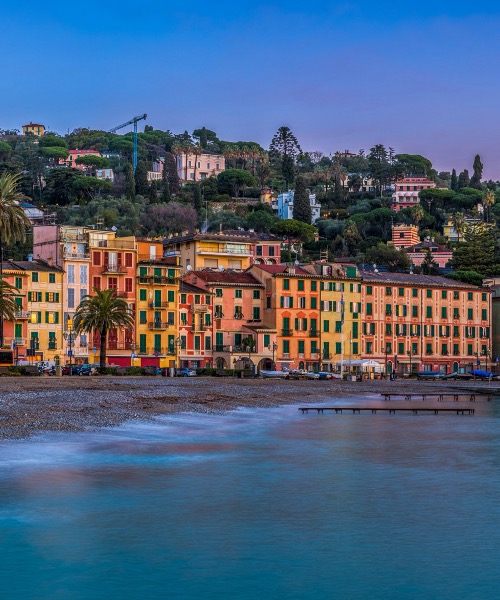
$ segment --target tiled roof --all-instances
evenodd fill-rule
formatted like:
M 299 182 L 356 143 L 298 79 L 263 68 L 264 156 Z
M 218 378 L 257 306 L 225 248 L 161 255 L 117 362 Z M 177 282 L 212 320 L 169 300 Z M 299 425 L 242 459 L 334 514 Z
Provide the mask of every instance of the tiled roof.
M 263 287 L 261 283 L 250 273 L 246 272 L 224 271 L 216 271 L 205 270 L 201 271 L 194 271 L 193 274 L 209 284 L 234 285 L 249 285 Z
M 13 270 L 36 271 L 61 272 L 64 270 L 62 268 L 55 266 L 51 266 L 43 261 L 33 260 L 34 261 L 9 260 L 7 261 L 3 261 L 2 266 L 4 270 Z
M 430 249 L 434 251 L 440 252 L 444 252 L 452 254 L 452 250 L 445 246 L 437 244 L 433 242 L 428 241 L 424 241 L 407 248 L 406 249 L 407 252 L 418 252 L 424 250 Z
M 185 293 L 189 292 L 192 293 L 209 295 L 213 293 L 212 292 L 196 286 L 188 282 L 181 280 L 180 286 L 179 293 Z
M 274 265 L 270 265 L 256 264 L 252 266 L 273 274 L 284 274 L 310 276 L 315 275 L 300 266 L 291 266 L 284 264 Z
M 365 271 L 360 271 L 360 275 L 365 282 L 386 283 L 390 283 L 410 285 L 431 286 L 454 288 L 474 289 L 477 290 L 481 288 L 456 280 L 440 276 L 403 273 L 379 272 L 378 273 Z

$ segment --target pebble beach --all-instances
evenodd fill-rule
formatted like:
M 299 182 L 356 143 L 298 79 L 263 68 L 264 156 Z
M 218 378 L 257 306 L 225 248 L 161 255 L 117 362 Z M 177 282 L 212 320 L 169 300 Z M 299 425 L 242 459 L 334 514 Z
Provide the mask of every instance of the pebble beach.
M 365 394 L 370 395 L 390 391 L 394 393 L 481 392 L 500 394 L 496 384 L 489 386 L 487 382 L 435 382 L 414 380 L 343 382 L 337 380 L 321 381 L 296 381 L 261 379 L 206 378 L 118 377 L 57 378 L 44 376 L 37 378 L 0 378 L 0 439 L 22 439 L 44 431 L 82 431 L 114 426 L 129 420 L 150 420 L 159 415 L 181 412 L 218 413 L 243 407 L 273 407 L 286 404 L 311 404 L 327 400 L 336 401 Z

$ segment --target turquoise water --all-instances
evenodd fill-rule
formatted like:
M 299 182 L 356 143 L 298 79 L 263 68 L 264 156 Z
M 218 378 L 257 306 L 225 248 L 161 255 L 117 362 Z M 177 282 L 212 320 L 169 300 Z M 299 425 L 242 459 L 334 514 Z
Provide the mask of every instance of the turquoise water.
M 221 416 L 182 415 L 152 423 L 134 423 L 96 433 L 76 434 L 47 434 L 30 441 L 0 443 L 0 598 L 51 600 L 163 598 L 174 599 L 385 599 L 487 599 L 500 597 L 500 398 L 492 403 L 476 403 L 476 416 L 350 415 L 303 415 L 294 407 L 241 411 Z

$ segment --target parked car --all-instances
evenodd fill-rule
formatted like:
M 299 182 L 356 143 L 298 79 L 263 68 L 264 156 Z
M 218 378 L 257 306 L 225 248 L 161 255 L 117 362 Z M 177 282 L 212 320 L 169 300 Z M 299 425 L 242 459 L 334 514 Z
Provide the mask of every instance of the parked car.
M 176 377 L 190 377 L 195 376 L 197 375 L 196 370 L 191 369 L 187 368 L 178 368 L 180 369 L 176 369 L 175 374 Z
M 62 368 L 62 375 L 79 375 L 80 369 L 81 369 L 83 365 L 70 365 L 64 365 Z
M 333 373 L 320 371 L 315 373 L 318 377 L 320 380 L 326 380 L 333 379 Z
M 93 366 L 94 365 L 86 364 L 82 364 L 78 372 L 79 377 L 80 376 L 89 376 L 93 374 L 94 374 L 95 370 Z

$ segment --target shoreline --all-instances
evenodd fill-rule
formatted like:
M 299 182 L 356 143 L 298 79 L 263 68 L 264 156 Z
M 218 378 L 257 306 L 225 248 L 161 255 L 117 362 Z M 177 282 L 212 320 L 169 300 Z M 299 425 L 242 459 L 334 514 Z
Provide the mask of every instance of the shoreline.
M 35 378 L 0 378 L 0 440 L 13 439 L 26 439 L 40 432 L 51 431 L 77 432 L 115 426 L 129 420 L 152 420 L 161 415 L 186 412 L 206 413 L 221 413 L 239 408 L 264 408 L 293 404 L 332 401 L 368 394 L 379 394 L 390 391 L 394 393 L 482 392 L 500 395 L 500 387 L 481 381 L 458 382 L 454 381 L 388 380 L 368 380 L 357 382 L 331 380 L 327 381 L 217 378 L 107 377 L 76 377 L 56 378 L 46 376 Z

